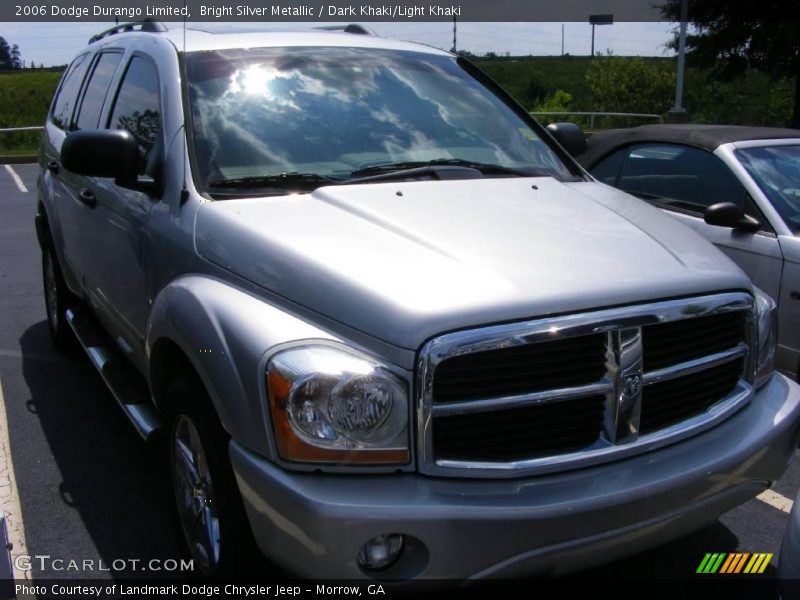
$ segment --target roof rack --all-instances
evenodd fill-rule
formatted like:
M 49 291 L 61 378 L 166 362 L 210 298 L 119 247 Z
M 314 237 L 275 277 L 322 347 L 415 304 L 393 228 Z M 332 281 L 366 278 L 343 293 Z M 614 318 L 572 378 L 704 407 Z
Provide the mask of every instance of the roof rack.
M 118 24 L 111 28 L 94 35 L 89 40 L 89 45 L 108 36 L 120 33 L 138 31 L 156 33 L 168 31 L 168 29 L 162 22 L 147 18 L 141 21 Z
M 315 29 L 334 31 L 342 31 L 345 33 L 365 35 L 379 37 L 377 33 L 372 29 L 364 25 L 352 23 L 354 24 L 324 26 L 318 27 Z

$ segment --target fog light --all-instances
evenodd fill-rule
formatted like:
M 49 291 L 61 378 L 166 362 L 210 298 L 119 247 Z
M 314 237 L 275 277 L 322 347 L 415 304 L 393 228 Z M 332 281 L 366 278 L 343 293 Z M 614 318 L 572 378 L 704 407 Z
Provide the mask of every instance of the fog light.
M 389 566 L 397 560 L 401 553 L 403 548 L 403 534 L 386 534 L 375 537 L 362 546 L 358 554 L 358 562 L 361 567 L 370 570 L 377 570 L 385 568 Z

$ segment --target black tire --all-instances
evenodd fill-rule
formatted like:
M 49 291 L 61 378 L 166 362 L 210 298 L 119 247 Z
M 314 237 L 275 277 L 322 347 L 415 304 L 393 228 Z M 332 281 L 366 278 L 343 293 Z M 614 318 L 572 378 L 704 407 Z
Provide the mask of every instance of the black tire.
M 48 236 L 42 249 L 42 279 L 48 326 L 54 346 L 59 350 L 65 353 L 73 353 L 77 346 L 77 341 L 71 328 L 66 320 L 66 311 L 77 304 L 77 299 L 67 287 L 51 240 Z
M 176 517 L 180 539 L 188 556 L 194 560 L 194 575 L 206 578 L 226 578 L 248 575 L 260 555 L 252 536 L 230 462 L 228 450 L 229 437 L 222 427 L 207 393 L 196 377 L 185 375 L 173 380 L 168 387 L 165 400 L 169 414 L 169 435 L 165 443 Z M 190 491 L 185 468 L 179 462 L 179 440 L 186 447 L 188 427 L 193 429 L 205 460 L 207 478 L 200 473 L 202 481 Z M 200 522 L 195 524 L 195 529 L 205 529 L 206 541 L 212 540 L 209 531 L 216 531 L 216 557 L 199 543 L 191 527 L 189 517 Z M 202 460 L 196 447 L 188 449 L 193 453 L 196 468 Z M 216 518 L 216 527 L 209 525 L 210 517 Z M 187 493 L 195 495 L 190 503 Z

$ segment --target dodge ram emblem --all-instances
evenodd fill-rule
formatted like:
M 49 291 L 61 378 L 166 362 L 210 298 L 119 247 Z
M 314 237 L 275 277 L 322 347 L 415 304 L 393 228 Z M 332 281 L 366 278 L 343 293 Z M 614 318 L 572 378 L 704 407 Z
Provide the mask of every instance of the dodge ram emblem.
M 642 384 L 642 378 L 640 374 L 634 374 L 625 377 L 623 380 L 623 395 L 628 398 L 637 395 L 641 392 Z

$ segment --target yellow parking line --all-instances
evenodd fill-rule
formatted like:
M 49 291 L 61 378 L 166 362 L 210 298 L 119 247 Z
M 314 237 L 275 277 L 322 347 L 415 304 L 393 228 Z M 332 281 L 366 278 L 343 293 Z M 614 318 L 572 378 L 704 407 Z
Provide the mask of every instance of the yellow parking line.
M 28 193 L 28 190 L 21 178 L 19 176 L 9 164 L 4 164 L 5 168 L 10 175 L 14 181 L 19 190 L 24 193 Z
M 18 556 L 26 553 L 24 529 L 21 510 L 11 454 L 11 450 L 8 432 L 8 425 L 2 388 L 2 382 L 0 382 L 0 504 L 5 515 L 8 534 L 8 539 L 12 546 L 11 553 L 13 570 L 15 579 L 30 579 L 30 572 L 17 570 L 13 560 Z

